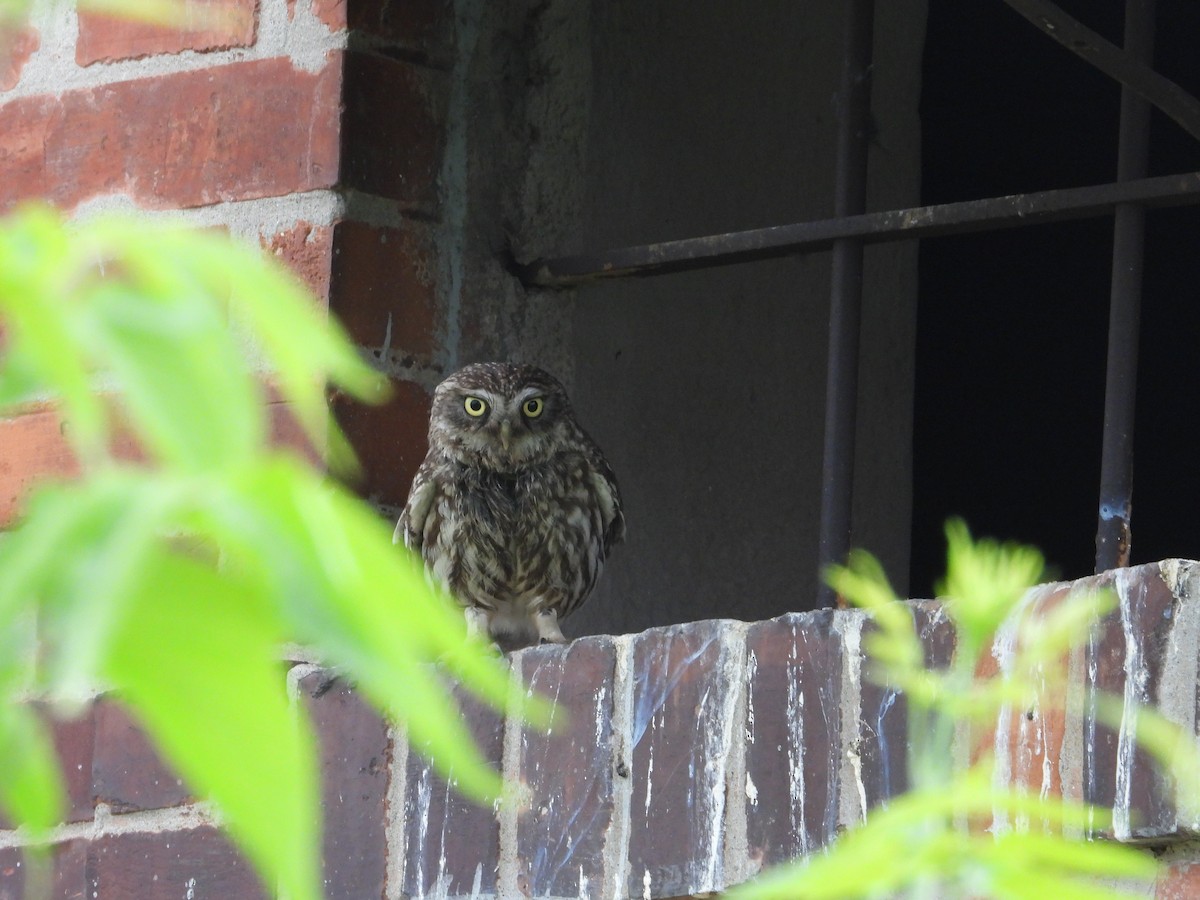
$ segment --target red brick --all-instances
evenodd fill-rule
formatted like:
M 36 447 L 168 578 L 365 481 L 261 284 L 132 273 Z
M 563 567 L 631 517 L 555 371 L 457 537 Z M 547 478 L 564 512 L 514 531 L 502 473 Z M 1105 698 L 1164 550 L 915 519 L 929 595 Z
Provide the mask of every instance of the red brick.
M 380 406 L 370 406 L 339 396 L 334 399 L 334 411 L 338 421 L 354 448 L 362 465 L 362 477 L 355 486 L 363 496 L 385 504 L 402 505 L 405 501 L 412 478 L 426 453 L 430 397 L 422 387 L 411 382 L 392 380 L 393 396 L 388 402 Z
M 896 688 L 871 677 L 871 666 L 865 654 L 862 661 L 862 679 L 860 691 L 859 750 L 862 763 L 862 788 L 869 809 L 909 789 L 907 749 L 908 735 L 907 697 Z M 950 621 L 937 602 L 927 601 L 910 604 L 910 609 L 916 630 L 925 652 L 925 664 L 932 668 L 946 668 L 954 652 L 954 636 Z M 869 620 L 863 627 L 862 646 L 866 647 L 875 626 Z
M 332 31 L 338 32 L 346 30 L 347 24 L 347 0 L 312 0 L 312 11 L 315 16 Z M 289 13 L 291 15 L 295 0 L 289 0 Z M 356 6 L 365 5 L 361 2 L 356 2 Z
M 1173 861 L 1162 868 L 1155 885 L 1154 900 L 1194 900 L 1200 896 L 1200 861 L 1180 860 Z
M 1007 759 L 999 760 L 1007 767 L 1012 787 L 1023 788 L 1044 796 L 1063 797 L 1061 757 L 1067 727 L 1064 700 L 1060 687 L 1069 659 L 1065 654 L 1060 661 L 1061 670 L 1047 673 L 1054 692 L 1048 695 L 1043 691 L 1031 708 L 1013 708 L 1003 724 L 1007 738 Z M 1034 618 L 1046 615 L 1071 596 L 1070 586 L 1060 585 L 1039 589 L 1026 607 L 1026 615 Z M 998 726 L 982 729 L 974 742 L 973 758 L 1004 751 L 997 747 Z M 998 676 L 999 668 L 995 653 L 986 653 L 981 656 L 975 677 L 985 679 Z
M 285 402 L 276 402 L 268 405 L 267 410 L 270 421 L 272 445 L 278 448 L 288 448 L 317 468 L 324 468 L 325 447 L 315 447 L 293 414 L 291 405 Z
M 181 19 L 170 25 L 157 24 L 127 16 L 116 16 L 84 10 L 79 11 L 79 35 L 76 47 L 76 62 L 83 67 L 98 61 L 114 61 L 189 50 L 206 51 L 251 46 L 255 41 L 257 13 L 257 0 L 184 0 Z
M 748 719 L 746 729 L 746 782 L 747 836 L 751 858 L 769 866 L 819 849 L 831 843 L 837 832 L 841 757 L 841 643 L 833 629 L 834 611 L 825 610 L 793 615 L 751 625 L 747 634 Z
M 34 703 L 33 707 L 41 719 L 53 744 L 55 756 L 58 761 L 67 803 L 61 822 L 76 822 L 90 819 L 93 813 L 92 792 L 92 753 L 94 734 L 94 720 L 91 703 L 76 717 L 70 719 L 58 718 L 40 703 Z M 14 824 L 0 807 L 0 830 L 13 828 Z M 5 899 L 0 889 L 0 900 Z
M 0 900 L 80 900 L 90 896 L 85 890 L 85 876 L 87 841 L 73 840 L 54 846 L 48 859 L 43 861 L 16 848 L 0 848 Z M 27 890 L 31 885 L 40 883 L 46 887 L 45 893 L 31 893 Z
M 15 522 L 25 496 L 36 483 L 47 478 L 66 479 L 77 477 L 80 469 L 64 433 L 58 413 L 51 409 L 37 409 L 9 419 L 0 419 L 0 446 L 5 450 L 0 456 L 0 528 Z M 276 446 L 291 448 L 315 466 L 324 467 L 324 447 L 314 447 L 292 414 L 289 403 L 277 400 L 267 405 L 271 443 Z M 144 459 L 143 454 L 129 433 L 122 433 L 114 441 L 113 449 L 118 458 L 129 460 Z
M 55 409 L 40 407 L 8 419 L 0 419 L 0 445 L 5 451 L 0 458 L 0 527 L 5 527 L 15 520 L 26 495 L 39 482 L 46 479 L 68 479 L 78 476 L 80 469 L 65 433 L 65 427 Z M 128 433 L 121 433 L 113 440 L 112 451 L 118 458 L 127 460 L 142 459 L 142 454 Z
M 184 831 L 113 835 L 96 840 L 88 849 L 85 889 L 89 900 L 178 900 L 185 897 L 216 898 L 223 900 L 266 900 L 270 895 L 265 891 L 249 864 L 220 832 L 209 826 Z
M 44 151 L 58 111 L 58 99 L 50 97 L 35 97 L 10 102 L 0 107 L 0 210 L 15 200 L 48 195 L 49 191 Z
M 24 26 L 9 32 L 5 31 L 4 27 L 0 27 L 0 91 L 10 90 L 18 84 L 24 66 L 31 56 L 40 46 L 40 35 L 37 29 L 30 26 Z
M 604 849 L 614 808 L 614 768 L 612 754 L 615 649 L 611 637 L 586 637 L 565 646 L 532 648 L 521 655 L 522 676 L 527 687 L 556 704 L 551 734 L 544 728 L 524 728 L 521 739 L 520 778 L 532 801 L 519 812 L 517 838 L 518 875 L 523 891 L 531 896 L 584 897 L 586 884 L 598 889 L 604 879 Z
M 323 826 L 323 878 L 327 900 L 383 896 L 386 870 L 385 807 L 390 749 L 387 724 L 371 706 L 363 701 L 349 685 L 324 669 L 302 678 L 301 687 L 307 695 L 307 707 L 320 741 Z
M 630 813 L 628 896 L 642 896 L 647 878 L 653 897 L 672 897 L 716 890 L 722 886 L 726 755 L 723 737 L 731 727 L 733 739 L 742 740 L 745 725 L 729 721 L 732 702 L 744 674 L 728 664 L 727 649 L 720 637 L 729 623 L 712 620 L 644 632 L 633 639 L 631 671 L 633 687 L 632 759 L 628 766 L 633 785 Z
M 869 809 L 883 803 L 902 792 L 908 787 L 908 763 L 907 756 L 908 722 L 907 699 L 900 690 L 889 684 L 879 683 L 871 677 L 872 664 L 864 651 L 861 662 L 859 737 L 858 749 L 861 761 L 861 790 Z M 870 635 L 878 631 L 873 622 L 868 621 L 863 625 L 862 639 L 865 646 Z
M 422 748 L 415 744 L 410 750 L 404 775 L 406 779 L 404 809 L 406 859 L 401 895 L 407 897 L 454 896 L 491 896 L 496 890 L 499 849 L 499 826 L 492 808 L 467 800 L 443 779 L 420 753 Z M 503 750 L 504 721 L 497 712 L 482 705 L 463 688 L 454 688 L 453 692 L 473 740 L 484 760 L 499 771 Z
M 22 98 L 0 107 L 0 209 L 23 199 L 43 197 L 67 208 L 96 195 L 122 192 L 145 206 L 168 208 L 186 207 L 332 187 L 336 183 L 339 156 L 340 54 L 333 54 L 325 69 L 315 74 L 297 70 L 285 59 L 242 62 L 219 67 L 76 90 L 61 95 Z
M 36 411 L 10 419 L 0 419 L 0 446 L 5 450 L 0 456 L 0 526 L 9 525 L 15 518 L 25 495 L 33 484 L 45 477 L 71 477 L 79 472 L 78 465 L 62 433 L 59 417 L 54 411 Z
M 93 753 L 95 733 L 95 705 L 91 703 L 77 716 L 69 719 L 51 719 L 52 734 L 66 788 L 68 804 L 65 822 L 83 821 L 91 818 L 93 811 Z
M 25 876 L 26 866 L 23 852 L 16 848 L 0 848 L 0 900 L 20 900 L 24 897 Z
M 1171 649 L 1176 623 L 1181 622 L 1180 607 L 1185 601 L 1165 582 L 1157 562 L 1098 575 L 1083 582 L 1094 588 L 1112 586 L 1117 592 L 1122 609 L 1109 615 L 1098 627 L 1096 635 L 1087 645 L 1086 689 L 1103 691 L 1116 696 L 1131 696 L 1134 701 L 1152 705 L 1157 701 L 1164 667 Z M 1157 839 L 1180 831 L 1173 795 L 1173 786 L 1146 751 L 1136 748 L 1127 762 L 1128 816 L 1134 837 Z M 1112 810 L 1118 820 L 1126 798 L 1118 788 L 1118 773 L 1123 766 L 1121 737 L 1114 729 L 1084 719 L 1085 735 L 1094 730 L 1094 754 L 1084 758 L 1083 800 Z M 1130 659 L 1138 664 L 1135 672 L 1126 671 Z M 1127 693 L 1127 679 L 1133 680 Z
M 376 226 L 350 221 L 341 221 L 334 228 L 330 309 L 342 323 L 356 343 L 371 350 L 377 358 L 407 366 L 430 361 L 435 351 L 436 289 L 436 258 L 432 237 L 424 225 L 411 225 L 402 229 Z
M 307 287 L 315 299 L 323 305 L 328 299 L 333 250 L 333 230 L 328 226 L 318 226 L 302 221 L 290 228 L 261 239 L 264 250 L 286 265 Z
M 109 804 L 115 813 L 180 806 L 192 799 L 191 793 L 178 776 L 164 763 L 147 737 L 120 706 L 110 699 L 103 698 L 96 702 L 95 742 L 92 773 L 94 794 L 97 801 Z
M 441 163 L 444 103 L 447 86 L 444 74 L 431 72 L 411 63 L 363 53 L 346 53 L 343 94 L 345 106 L 342 134 L 342 185 L 406 203 L 431 205 L 437 201 L 437 179 Z

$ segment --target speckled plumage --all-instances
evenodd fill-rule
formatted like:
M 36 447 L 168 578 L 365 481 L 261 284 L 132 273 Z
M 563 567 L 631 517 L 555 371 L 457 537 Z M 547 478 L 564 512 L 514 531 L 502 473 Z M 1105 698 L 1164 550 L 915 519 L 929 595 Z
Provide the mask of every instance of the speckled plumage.
M 417 472 L 393 539 L 421 553 L 430 579 L 457 599 L 466 611 L 469 630 L 486 634 L 505 650 L 544 641 L 565 642 L 558 623 L 586 601 L 612 548 L 624 537 L 625 525 L 617 482 L 602 452 L 576 421 L 564 388 L 555 378 L 535 366 L 483 363 L 467 366 L 448 377 L 435 391 L 430 419 L 428 454 Z

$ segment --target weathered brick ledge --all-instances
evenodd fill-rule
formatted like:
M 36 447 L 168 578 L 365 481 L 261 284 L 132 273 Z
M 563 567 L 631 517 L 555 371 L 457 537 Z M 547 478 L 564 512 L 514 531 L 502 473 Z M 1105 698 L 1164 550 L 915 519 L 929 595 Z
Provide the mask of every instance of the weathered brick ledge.
M 904 697 L 862 677 L 864 616 L 856 611 L 817 611 L 749 624 L 720 619 L 525 651 L 513 657 L 515 673 L 531 688 L 555 698 L 570 717 L 553 735 L 523 728 L 467 701 L 469 724 L 485 753 L 518 788 L 520 803 L 481 809 L 462 800 L 345 685 L 314 666 L 298 665 L 291 675 L 321 734 L 326 832 L 323 859 L 327 898 L 471 897 L 675 897 L 720 890 L 771 864 L 818 849 L 906 784 Z M 56 897 L 150 898 L 219 896 L 231 900 L 269 897 L 221 836 L 210 815 L 162 765 L 116 707 L 101 698 L 81 721 L 57 728 L 73 806 L 55 855 Z M 1153 895 L 1163 899 L 1200 895 L 1200 851 L 1192 842 L 1200 823 L 1180 820 L 1171 790 L 1123 735 L 1094 721 L 1082 690 L 1063 716 L 1022 709 L 998 722 L 990 741 L 1011 780 L 1112 809 L 1116 838 L 1167 847 L 1168 865 Z M 1112 584 L 1121 603 L 1072 661 L 1072 681 L 1152 704 L 1195 734 L 1197 720 L 1200 563 L 1173 560 L 1034 590 L 1030 604 L 1050 604 L 1072 588 Z M 953 639 L 936 603 L 912 604 L 931 662 L 948 660 Z M 0 830 L 0 899 L 23 897 L 16 833 Z

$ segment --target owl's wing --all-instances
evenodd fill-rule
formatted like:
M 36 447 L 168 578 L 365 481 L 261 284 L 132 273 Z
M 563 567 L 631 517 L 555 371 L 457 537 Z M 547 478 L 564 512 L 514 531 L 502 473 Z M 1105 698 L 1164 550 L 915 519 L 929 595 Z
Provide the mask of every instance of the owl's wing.
M 603 544 L 605 557 L 610 552 L 611 548 L 624 539 L 625 533 L 625 522 L 619 490 L 614 474 L 604 458 L 599 457 L 593 461 L 591 480 L 600 506 L 604 532 Z
M 428 457 L 419 468 L 415 476 L 404 508 L 397 522 L 393 535 L 393 544 L 402 544 L 412 550 L 420 550 L 424 532 L 425 521 L 434 501 L 436 493 L 436 482 L 433 476 Z

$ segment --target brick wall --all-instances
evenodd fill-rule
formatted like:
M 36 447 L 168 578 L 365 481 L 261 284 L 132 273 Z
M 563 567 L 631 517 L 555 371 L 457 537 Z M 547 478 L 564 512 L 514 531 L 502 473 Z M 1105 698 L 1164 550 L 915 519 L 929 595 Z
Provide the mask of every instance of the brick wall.
M 469 5 L 465 26 L 443 0 L 209 0 L 232 14 L 219 26 L 181 32 L 78 16 L 65 5 L 38 13 L 0 72 L 0 209 L 39 196 L 82 215 L 117 207 L 223 229 L 267 248 L 293 267 L 396 384 L 392 400 L 376 410 L 334 402 L 366 465 L 365 494 L 384 507 L 399 504 L 422 453 L 429 389 L 465 349 L 518 347 L 517 331 L 546 346 L 561 345 L 558 312 L 544 310 L 538 323 L 475 303 L 465 313 L 446 274 L 455 259 L 486 289 L 500 286 L 493 239 L 473 237 L 488 253 L 463 257 L 464 204 L 472 189 L 460 148 L 470 85 L 455 49 L 456 27 L 477 38 L 492 7 Z M 291 668 L 290 685 L 321 731 L 326 831 L 322 855 L 328 898 L 489 896 L 670 897 L 722 889 L 770 864 L 816 850 L 904 785 L 903 698 L 862 678 L 860 613 L 823 611 L 752 623 L 715 620 L 526 651 L 512 658 L 514 676 L 557 699 L 571 718 L 555 735 L 523 731 L 512 721 L 466 702 L 474 738 L 519 791 L 518 802 L 492 810 L 464 802 L 344 684 L 306 663 Z M 116 704 L 101 696 L 75 721 L 53 724 L 72 803 L 51 856 L 52 898 L 271 898 L 224 836 L 217 814 L 168 771 Z M 1011 777 L 1114 808 L 1120 839 L 1155 841 L 1170 863 L 1156 892 L 1163 899 L 1200 892 L 1200 855 L 1185 840 L 1198 823 L 1178 821 L 1170 795 L 1115 733 L 1092 725 L 1081 705 L 1066 719 L 1001 722 L 992 739 Z M 1078 661 L 1076 679 L 1157 703 L 1171 718 L 1195 729 L 1199 612 L 1195 564 L 1165 563 L 1116 575 L 1124 607 Z M 0 525 L 10 523 L 32 479 L 75 470 L 53 409 L 32 407 L 0 423 Z M 522 36 L 528 47 L 482 46 L 479 53 L 534 92 L 546 87 L 517 66 L 521 54 L 554 52 L 520 16 L 496 34 Z M 23 899 L 32 861 L 22 854 L 23 837 L 0 821 L 0 900 Z M 953 646 L 936 605 L 917 604 L 931 659 L 945 658 Z M 274 408 L 279 439 L 300 443 L 285 408 Z M 1045 603 L 1065 586 L 1043 588 Z
M 464 801 L 346 685 L 310 663 L 293 666 L 288 683 L 319 729 L 326 830 L 321 858 L 328 899 L 420 897 L 677 897 L 721 890 L 772 864 L 818 851 L 873 807 L 905 788 L 904 698 L 863 678 L 862 634 L 869 624 L 860 612 L 829 610 L 752 623 L 710 620 L 617 637 L 585 637 L 569 645 L 526 650 L 512 657 L 512 673 L 570 714 L 552 736 L 466 702 L 468 722 L 478 744 L 516 790 L 516 802 L 483 808 Z M 75 721 L 54 726 L 69 785 L 71 816 L 57 831 L 52 863 L 55 897 L 128 898 L 216 897 L 243 900 L 272 897 L 221 835 L 217 817 L 163 766 L 120 709 L 101 696 Z M 1096 804 L 1113 812 L 1114 838 L 1151 845 L 1166 863 L 1152 895 L 1160 900 L 1195 896 L 1200 889 L 1200 858 L 1194 838 L 1200 823 L 1181 819 L 1169 787 L 1117 732 L 1093 721 L 1085 703 L 1077 702 L 1062 716 L 1044 716 L 1037 708 L 1000 719 L 985 743 L 996 750 L 1001 780 Z M 1076 586 L 1114 585 L 1121 605 L 1074 662 L 1073 687 L 1097 687 L 1156 706 L 1171 719 L 1195 732 L 1200 598 L 1200 563 L 1169 561 L 1036 590 L 1028 602 L 1047 606 Z M 954 644 L 936 603 L 912 605 L 931 662 L 945 661 Z M 0 899 L 23 898 L 19 834 L 0 829 Z
M 341 418 L 371 474 L 363 490 L 382 504 L 402 502 L 411 473 L 422 458 L 428 391 L 439 375 L 432 369 L 445 325 L 437 315 L 435 234 L 439 215 L 437 191 L 453 24 L 449 4 L 436 0 L 395 4 L 378 0 L 188 0 L 191 11 L 222 9 L 228 16 L 193 30 L 176 30 L 74 12 L 68 4 L 42 4 L 0 73 L 0 211 L 39 197 L 82 216 L 109 209 L 138 210 L 145 216 L 168 216 L 203 227 L 217 227 L 261 245 L 290 265 L 346 324 L 353 338 L 393 374 L 397 389 L 391 404 L 379 409 L 338 405 Z M 39 474 L 69 474 L 75 469 L 53 409 L 29 408 L 18 418 L 0 421 L 0 525 L 11 522 L 25 489 Z M 272 409 L 280 440 L 300 443 L 285 409 Z

